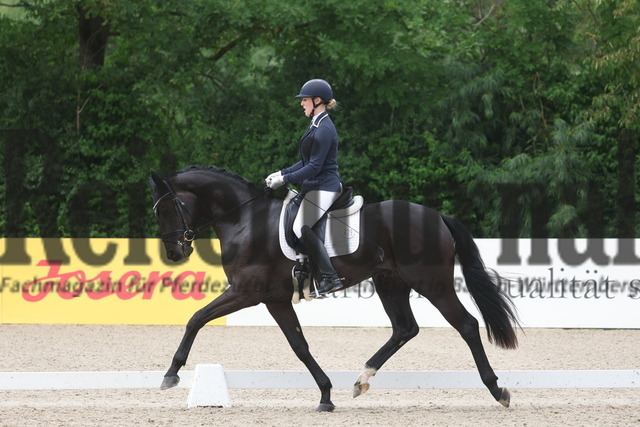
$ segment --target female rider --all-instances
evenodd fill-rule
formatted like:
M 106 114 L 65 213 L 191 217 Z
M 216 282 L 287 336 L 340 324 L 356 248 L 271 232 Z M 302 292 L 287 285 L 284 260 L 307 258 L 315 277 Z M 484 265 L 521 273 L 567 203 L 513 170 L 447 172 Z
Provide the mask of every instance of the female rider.
M 301 192 L 304 196 L 293 225 L 293 230 L 307 250 L 309 256 L 322 275 L 322 280 L 315 291 L 311 293 L 312 297 L 321 298 L 330 292 L 341 288 L 343 279 L 339 278 L 331 263 L 322 241 L 312 230 L 313 225 L 324 216 L 329 208 L 343 191 L 338 169 L 338 134 L 327 110 L 334 108 L 338 104 L 333 97 L 332 87 L 325 80 L 314 79 L 305 83 L 296 97 L 301 99 L 301 106 L 306 116 L 311 118 L 310 124 L 300 141 L 300 150 L 301 160 L 292 166 L 270 174 L 265 180 L 268 187 L 275 189 L 286 184 L 299 184 Z

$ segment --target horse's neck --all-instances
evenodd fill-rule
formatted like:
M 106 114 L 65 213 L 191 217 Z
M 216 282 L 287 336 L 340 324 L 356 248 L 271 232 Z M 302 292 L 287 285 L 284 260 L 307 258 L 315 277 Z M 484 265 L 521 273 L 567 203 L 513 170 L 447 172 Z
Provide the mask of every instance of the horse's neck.
M 244 226 L 246 222 L 252 219 L 246 216 L 252 213 L 253 201 L 259 194 L 259 190 L 232 177 L 220 176 L 215 179 L 200 183 L 198 186 L 192 187 L 191 191 L 196 194 L 202 205 L 207 207 L 208 211 L 207 213 L 214 223 L 214 228 L 220 227 L 220 231 L 216 229 L 216 233 L 219 234 L 235 225 Z
M 214 230 L 221 243 L 229 242 L 245 238 L 247 235 L 246 231 L 250 229 L 252 234 L 256 232 L 260 234 L 266 230 L 277 230 L 277 222 L 279 215 L 279 208 L 275 208 L 276 205 L 282 206 L 282 200 L 279 201 L 272 197 L 269 197 L 267 193 L 258 189 L 249 189 L 239 190 L 233 194 L 233 197 L 227 197 L 227 202 L 223 205 L 215 203 L 218 207 L 216 210 L 216 219 L 213 224 Z M 275 220 L 276 228 L 271 227 Z

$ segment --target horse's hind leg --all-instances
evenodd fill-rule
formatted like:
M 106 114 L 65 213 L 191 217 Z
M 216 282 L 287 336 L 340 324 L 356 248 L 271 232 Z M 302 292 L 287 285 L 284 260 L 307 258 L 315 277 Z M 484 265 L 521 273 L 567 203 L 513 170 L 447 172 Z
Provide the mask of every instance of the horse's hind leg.
M 166 373 L 162 382 L 161 389 L 166 389 L 177 386 L 180 380 L 178 373 L 181 367 L 185 365 L 190 351 L 196 336 L 200 329 L 209 322 L 215 319 L 229 314 L 249 306 L 257 304 L 260 301 L 252 302 L 243 296 L 233 292 L 233 288 L 229 288 L 217 298 L 194 314 L 187 324 L 186 329 L 180 344 L 172 360 L 172 364 Z
M 359 375 L 354 386 L 353 395 L 355 398 L 369 389 L 368 379 L 376 374 L 383 364 L 401 348 L 407 342 L 418 334 L 419 328 L 411 310 L 409 296 L 411 289 L 395 275 L 390 273 L 377 275 L 373 278 L 377 293 L 392 324 L 392 337 L 366 362 L 364 371 Z
M 478 321 L 466 309 L 457 296 L 454 290 L 453 284 L 442 287 L 442 291 L 435 295 L 427 293 L 426 296 L 431 302 L 441 313 L 448 322 L 458 331 L 470 349 L 480 375 L 482 381 L 496 400 L 504 406 L 508 408 L 510 401 L 510 394 L 506 388 L 500 388 L 497 383 L 498 378 L 495 374 L 486 355 L 481 338 Z

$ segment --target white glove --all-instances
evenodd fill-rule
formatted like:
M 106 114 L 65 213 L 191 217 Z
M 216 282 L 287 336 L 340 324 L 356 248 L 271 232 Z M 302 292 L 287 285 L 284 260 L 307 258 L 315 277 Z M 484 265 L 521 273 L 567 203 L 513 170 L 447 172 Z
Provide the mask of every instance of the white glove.
M 265 179 L 265 184 L 266 182 L 268 186 L 268 184 L 273 178 L 277 176 L 281 176 L 282 174 L 281 170 L 276 172 L 272 173 L 268 176 Z
M 272 189 L 276 189 L 284 185 L 285 183 L 284 178 L 285 177 L 281 174 L 277 175 L 274 175 L 271 180 L 267 181 L 266 183 L 268 187 Z
M 278 171 L 271 174 L 265 178 L 265 183 L 268 187 L 272 188 L 271 186 L 274 179 L 278 177 L 282 177 L 282 172 L 280 171 Z

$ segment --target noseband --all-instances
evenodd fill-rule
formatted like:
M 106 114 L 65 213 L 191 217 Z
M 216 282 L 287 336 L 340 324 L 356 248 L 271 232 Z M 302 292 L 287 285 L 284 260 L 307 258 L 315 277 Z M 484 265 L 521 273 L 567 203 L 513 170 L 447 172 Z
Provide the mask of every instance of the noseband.
M 177 244 L 181 246 L 191 242 L 195 239 L 196 232 L 190 228 L 185 217 L 185 212 L 188 214 L 185 210 L 185 204 L 173 191 L 169 191 L 157 200 L 153 207 L 154 212 L 157 218 L 158 216 L 158 206 L 161 201 L 166 198 L 171 198 L 177 214 L 181 221 L 183 228 L 171 232 L 163 233 L 161 236 L 162 241 L 165 243 Z M 173 239 L 175 235 L 177 238 Z

